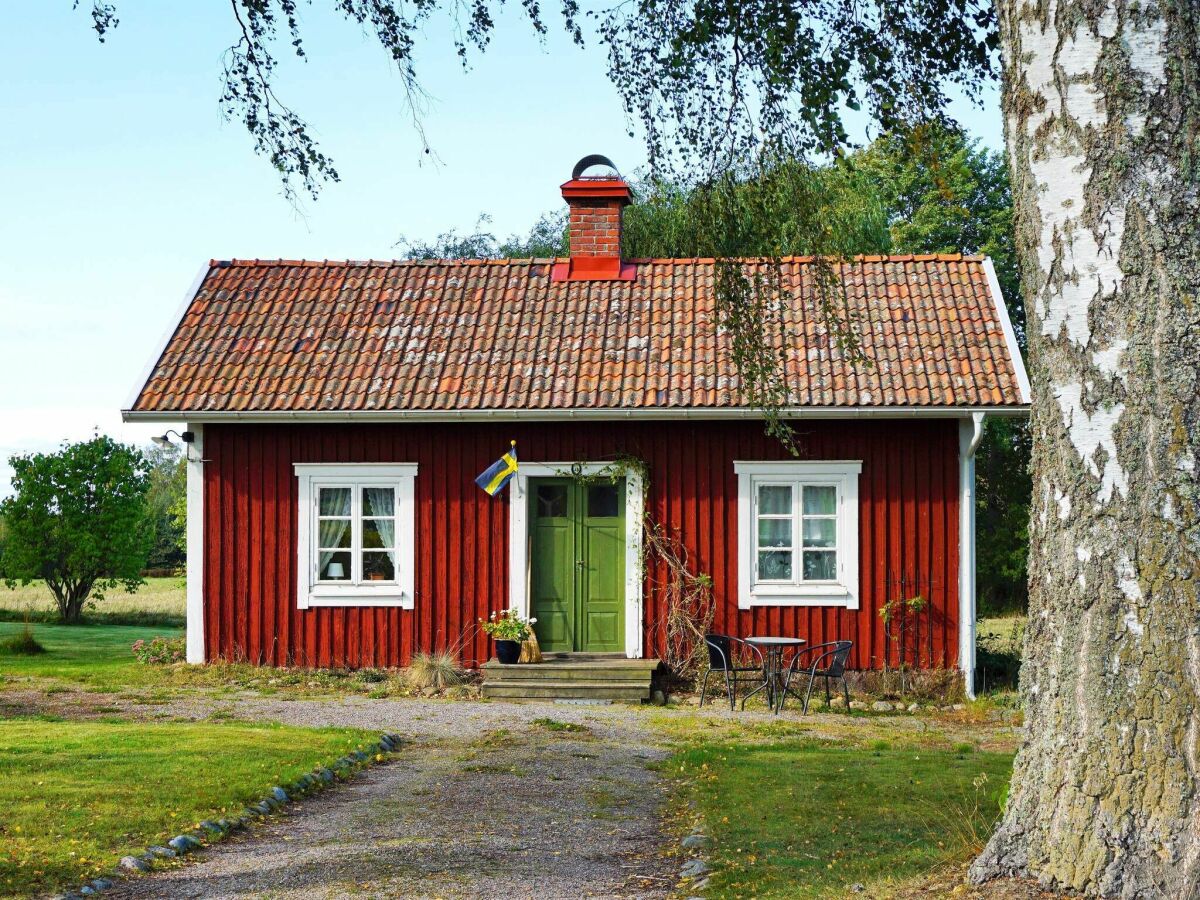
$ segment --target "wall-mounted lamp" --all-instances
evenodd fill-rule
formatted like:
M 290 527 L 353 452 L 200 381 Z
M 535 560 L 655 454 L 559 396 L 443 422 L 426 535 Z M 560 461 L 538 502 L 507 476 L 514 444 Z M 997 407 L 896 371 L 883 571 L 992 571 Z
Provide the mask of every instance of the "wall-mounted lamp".
M 169 436 L 174 434 L 185 444 L 185 455 L 188 461 L 197 462 L 205 462 L 208 460 L 192 458 L 190 450 L 195 438 L 195 433 L 189 430 L 181 432 L 170 429 L 162 435 L 154 436 L 150 439 L 157 445 L 163 447 L 173 447 L 174 443 Z

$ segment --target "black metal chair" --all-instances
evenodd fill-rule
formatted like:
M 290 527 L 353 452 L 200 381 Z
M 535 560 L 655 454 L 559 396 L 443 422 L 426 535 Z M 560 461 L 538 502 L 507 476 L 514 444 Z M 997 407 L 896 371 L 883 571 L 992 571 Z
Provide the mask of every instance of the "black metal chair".
M 718 634 L 706 634 L 704 639 L 708 650 L 709 666 L 703 677 L 699 707 L 705 703 L 709 678 L 715 673 L 723 675 L 731 710 L 735 710 L 738 681 L 762 683 L 765 677 L 765 660 L 759 648 L 739 638 Z M 738 664 L 747 657 L 757 660 L 757 665 Z M 746 677 L 749 673 L 754 673 L 754 679 Z
M 777 714 L 782 710 L 787 696 L 791 691 L 791 683 L 794 676 L 808 674 L 808 684 L 803 699 L 803 714 L 807 714 L 812 691 L 816 678 L 824 678 L 827 705 L 831 702 L 830 681 L 837 679 L 841 681 L 848 710 L 850 702 L 850 695 L 844 672 L 847 660 L 853 646 L 853 641 L 834 641 L 802 649 L 796 653 L 787 669 L 784 684 L 775 710 Z M 799 700 L 799 693 L 791 693 Z

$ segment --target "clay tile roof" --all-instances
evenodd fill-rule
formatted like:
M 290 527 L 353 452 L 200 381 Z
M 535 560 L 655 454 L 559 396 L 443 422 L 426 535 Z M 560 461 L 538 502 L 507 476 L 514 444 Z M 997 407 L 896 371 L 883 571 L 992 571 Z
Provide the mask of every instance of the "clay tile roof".
M 738 408 L 747 405 L 730 354 L 728 335 L 718 329 L 712 259 L 638 259 L 635 281 L 552 282 L 552 259 L 399 261 L 214 260 L 135 400 L 133 413 L 428 411 L 432 413 L 476 410 Z M 840 350 L 821 311 L 812 259 L 786 258 L 782 266 L 786 302 L 771 337 L 783 347 L 791 404 L 797 407 L 1002 407 L 1028 404 L 1022 367 L 998 297 L 993 297 L 985 259 L 952 255 L 863 257 L 836 265 L 843 301 L 869 362 L 851 360 Z

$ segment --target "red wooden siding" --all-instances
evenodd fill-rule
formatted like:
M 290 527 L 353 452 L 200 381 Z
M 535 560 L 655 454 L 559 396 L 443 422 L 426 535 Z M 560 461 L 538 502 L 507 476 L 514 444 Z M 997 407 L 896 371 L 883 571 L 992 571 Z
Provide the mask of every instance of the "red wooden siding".
M 522 461 L 600 461 L 628 453 L 646 460 L 650 468 L 649 505 L 655 518 L 678 531 L 696 569 L 712 575 L 717 604 L 716 630 L 737 634 L 792 634 L 817 642 L 848 637 L 856 643 L 852 664 L 859 669 L 899 663 L 902 650 L 909 664 L 952 668 L 957 662 L 958 498 L 957 423 L 949 420 L 810 421 L 799 426 L 803 459 L 860 459 L 860 610 L 831 607 L 737 608 L 737 481 L 732 461 L 783 459 L 787 453 L 754 422 L 621 422 L 477 424 L 210 425 L 205 428 L 205 640 L 207 656 L 264 663 L 330 666 L 394 666 L 406 663 L 414 651 L 460 644 L 467 663 L 485 660 L 489 645 L 472 627 L 476 620 L 508 605 L 508 491 L 490 499 L 472 481 L 515 437 Z M 298 462 L 417 462 L 416 489 L 416 609 L 317 608 L 299 611 L 296 602 L 296 532 L 298 484 L 291 467 Z M 887 636 L 879 610 L 889 597 L 901 597 L 900 576 L 906 579 L 905 597 L 921 594 L 930 604 L 907 629 L 904 646 Z M 652 585 L 665 574 L 653 565 L 647 573 L 644 653 L 655 656 L 660 600 Z

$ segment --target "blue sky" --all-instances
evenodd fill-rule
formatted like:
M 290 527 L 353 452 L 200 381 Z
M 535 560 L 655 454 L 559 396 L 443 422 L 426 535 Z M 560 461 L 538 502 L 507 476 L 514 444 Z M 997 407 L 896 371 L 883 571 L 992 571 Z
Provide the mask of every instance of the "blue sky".
M 422 121 L 437 158 L 425 157 L 407 115 L 400 80 L 376 45 L 318 1 L 303 10 L 309 61 L 281 66 L 278 93 L 312 123 L 343 176 L 299 217 L 280 196 L 274 172 L 254 154 L 240 122 L 223 122 L 217 106 L 222 51 L 234 40 L 234 24 L 226 4 L 164 4 L 147 0 L 118 0 L 121 23 L 102 45 L 89 28 L 88 1 L 73 12 L 71 0 L 44 0 L 10 10 L 0 37 L 0 308 L 0 496 L 8 490 L 7 456 L 85 437 L 95 428 L 140 444 L 162 428 L 121 425 L 119 413 L 202 265 L 213 257 L 391 258 L 400 237 L 432 236 L 451 227 L 470 231 L 480 214 L 489 214 L 498 235 L 523 231 L 542 213 L 561 205 L 557 188 L 580 156 L 601 151 L 630 173 L 645 160 L 640 142 L 630 136 L 615 92 L 606 79 L 604 54 L 596 45 L 581 51 L 554 31 L 541 46 L 515 4 L 501 15 L 492 47 L 464 74 L 452 50 L 448 23 L 431 22 L 421 46 L 420 70 L 431 99 Z M 1000 145 L 1000 123 L 994 91 L 981 110 L 963 102 L 954 111 L 987 145 Z

